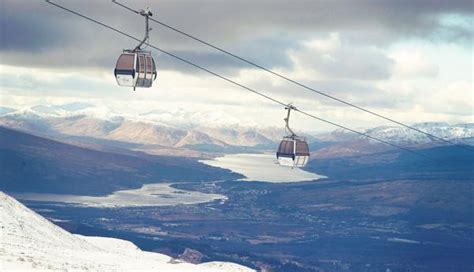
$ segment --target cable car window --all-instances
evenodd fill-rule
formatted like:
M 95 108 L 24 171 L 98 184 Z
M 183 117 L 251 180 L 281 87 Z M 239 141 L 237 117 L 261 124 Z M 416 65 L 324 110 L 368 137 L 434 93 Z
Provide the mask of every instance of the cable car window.
M 153 67 L 152 58 L 150 57 L 146 57 L 146 68 L 147 74 L 152 74 L 154 70 L 153 71 Z
M 283 146 L 283 153 L 288 154 L 292 154 L 294 151 L 294 146 L 293 141 L 284 141 L 282 142 Z
M 284 151 L 284 141 L 280 142 L 279 149 L 278 147 L 278 152 L 281 153 Z
M 140 55 L 139 58 L 139 71 L 140 73 L 144 73 L 145 71 L 145 60 L 144 56 Z
M 134 65 L 134 55 L 132 54 L 122 54 L 118 60 L 117 62 L 116 69 L 122 70 L 126 70 L 133 69 Z
M 307 143 L 302 141 L 298 141 L 296 145 L 296 153 L 301 154 L 305 154 L 309 153 L 309 149 Z

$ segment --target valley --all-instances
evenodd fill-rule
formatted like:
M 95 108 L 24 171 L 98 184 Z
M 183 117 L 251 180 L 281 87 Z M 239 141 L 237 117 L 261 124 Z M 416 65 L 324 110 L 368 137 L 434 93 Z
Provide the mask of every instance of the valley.
M 235 182 L 180 184 L 179 188 L 226 195 L 228 200 L 224 202 L 211 202 L 202 204 L 153 207 L 139 207 L 104 209 L 77 207 L 63 204 L 26 201 L 28 205 L 66 229 L 78 234 L 107 236 L 130 240 L 144 250 L 159 252 L 179 258 L 187 250 L 199 251 L 201 261 L 216 260 L 234 262 L 258 269 L 275 271 L 379 271 L 389 269 L 396 271 L 461 271 L 471 269 L 474 265 L 471 256 L 474 250 L 472 234 L 473 228 L 471 197 L 474 192 L 472 181 L 391 180 L 359 184 L 334 180 L 330 182 L 313 182 L 280 184 Z
M 191 158 L 156 156 L 125 149 L 100 150 L 64 143 L 2 127 L 0 127 L 0 149 L 2 162 L 0 168 L 2 175 L 0 186 L 0 190 L 15 192 L 66 194 L 97 196 L 109 194 L 119 190 L 140 188 L 144 184 L 160 182 L 189 182 L 191 176 L 194 182 L 219 180 L 225 178 L 239 177 L 241 176 L 224 169 L 216 169 L 202 164 Z
M 126 1 L 0 0 L 0 272 L 315 272 L 474 272 L 474 1 L 465 0 L 391 0 L 209 1 Z
M 312 138 L 312 159 L 305 169 L 273 169 L 273 156 L 254 154 L 269 150 L 265 145 L 241 146 L 232 150 L 250 150 L 253 154 L 224 154 L 203 142 L 193 152 L 206 146 L 210 150 L 197 157 L 165 156 L 139 150 L 144 144 L 78 136 L 65 138 L 61 135 L 37 136 L 16 128 L 1 127 L 1 190 L 19 197 L 23 203 L 61 227 L 75 234 L 111 237 L 132 241 L 141 249 L 165 254 L 191 262 L 221 261 L 237 263 L 263 271 L 468 271 L 474 268 L 471 256 L 474 251 L 473 230 L 474 160 L 470 146 L 442 146 L 425 142 L 411 142 L 422 156 L 385 148 L 371 142 L 334 132 Z M 194 135 L 182 134 L 187 138 L 196 139 Z

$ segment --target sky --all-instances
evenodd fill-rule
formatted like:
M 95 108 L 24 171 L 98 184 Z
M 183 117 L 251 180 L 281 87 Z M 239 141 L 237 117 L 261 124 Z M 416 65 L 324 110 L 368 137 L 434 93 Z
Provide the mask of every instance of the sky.
M 318 90 L 408 124 L 436 121 L 454 123 L 474 122 L 473 55 L 474 7 L 472 1 L 408 0 L 386 1 L 371 0 L 299 1 L 266 0 L 144 1 L 120 1 L 136 9 L 149 7 L 154 12 L 154 18 Z M 264 126 L 284 126 L 285 109 L 258 96 L 152 49 L 158 69 L 158 77 L 152 88 L 133 90 L 117 86 L 113 74 L 115 63 L 122 50 L 135 47 L 137 42 L 38 0 L 0 0 L 0 106 L 22 108 L 40 104 L 59 104 L 81 101 L 113 109 L 116 113 L 133 114 L 161 110 L 207 113 L 238 121 L 241 125 Z M 152 22 L 150 43 L 272 97 L 328 120 L 353 128 L 392 125 L 386 121 L 315 94 L 209 48 Z M 134 36 L 143 37 L 144 19 L 113 4 L 110 0 L 82 1 L 52 0 L 57 3 L 109 24 Z M 295 130 L 316 131 L 333 130 L 331 126 L 295 113 L 291 120 Z

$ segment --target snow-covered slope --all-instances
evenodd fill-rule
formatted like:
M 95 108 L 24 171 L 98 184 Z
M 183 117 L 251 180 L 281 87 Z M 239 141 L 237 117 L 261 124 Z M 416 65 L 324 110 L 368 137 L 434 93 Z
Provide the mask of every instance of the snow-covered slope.
M 204 133 L 194 130 L 188 130 L 185 136 L 174 146 L 179 147 L 190 145 L 209 145 L 222 146 L 226 146 L 229 144 L 224 143 L 224 142 L 217 139 L 215 139 L 208 135 Z
M 151 123 L 143 122 L 125 121 L 118 127 L 109 133 L 108 138 L 110 139 L 136 143 L 149 144 L 155 144 L 165 146 L 174 146 L 181 139 L 186 135 L 186 132 L 182 130 L 170 127 L 158 125 Z
M 313 152 L 313 157 L 322 158 L 329 158 L 349 156 L 354 156 L 388 151 L 394 148 L 389 146 L 368 138 L 340 130 L 337 130 L 331 133 L 323 134 L 316 136 L 319 140 L 335 142 L 335 144 L 319 149 Z M 392 126 L 382 126 L 366 130 L 364 131 L 370 136 L 401 146 L 412 148 L 425 148 L 445 144 L 439 140 L 429 137 L 423 134 L 407 128 Z M 470 123 L 466 124 L 459 124 L 451 125 L 446 123 L 434 122 L 428 123 L 419 123 L 412 126 L 418 129 L 424 131 L 450 141 L 461 144 L 474 144 L 474 124 Z
M 429 143 L 436 140 L 410 129 L 404 127 L 384 126 L 367 130 L 367 133 L 372 136 L 394 143 L 405 143 L 418 144 Z M 461 139 L 474 137 L 474 124 L 461 124 L 451 125 L 446 123 L 436 122 L 428 122 L 426 123 L 421 123 L 413 125 L 413 127 L 444 139 L 455 141 Z
M 279 129 L 266 128 L 262 130 L 263 135 L 259 129 L 234 125 L 218 126 L 221 122 L 213 123 L 213 119 L 207 120 L 209 124 L 217 125 L 217 127 L 202 127 L 195 123 L 186 123 L 182 120 L 196 120 L 195 115 L 188 112 L 174 111 L 168 112 L 160 111 L 158 116 L 156 112 L 135 116 L 123 116 L 106 109 L 87 104 L 69 104 L 53 106 L 49 105 L 45 106 L 40 105 L 11 112 L 0 114 L 0 125 L 11 128 L 47 137 L 70 136 L 86 137 L 149 145 L 157 145 L 165 147 L 178 147 L 198 145 L 213 145 L 218 147 L 229 146 L 243 146 L 248 147 L 265 144 L 271 144 L 274 139 L 280 140 L 281 134 Z M 180 122 L 173 122 L 174 112 L 180 113 Z M 271 139 L 267 138 L 264 134 L 271 135 Z M 165 120 L 168 115 L 169 120 Z
M 230 145 L 239 146 L 254 146 L 260 144 L 269 144 L 273 141 L 264 136 L 255 128 L 244 127 L 238 126 L 223 126 L 221 127 L 199 127 L 198 130 L 208 135 L 213 138 L 218 139 Z
M 232 263 L 216 262 L 205 263 L 197 265 L 183 262 L 161 254 L 142 251 L 132 243 L 124 240 L 100 237 L 89 237 L 72 234 L 53 224 L 4 193 L 0 192 L 0 271 L 70 271 L 184 271 L 254 271 L 246 267 Z
M 403 144 L 424 144 L 436 141 L 436 139 L 432 139 L 426 135 L 405 127 L 397 126 L 380 126 L 375 128 L 365 129 L 358 128 L 357 130 L 362 131 L 373 137 L 394 143 Z M 424 123 L 413 124 L 412 126 L 417 129 L 447 140 L 464 142 L 464 141 L 474 137 L 474 123 L 458 124 L 449 124 L 441 122 L 426 122 Z M 355 141 L 366 138 L 342 129 L 338 129 L 331 132 L 315 135 L 314 137 L 321 141 L 342 142 L 348 142 Z

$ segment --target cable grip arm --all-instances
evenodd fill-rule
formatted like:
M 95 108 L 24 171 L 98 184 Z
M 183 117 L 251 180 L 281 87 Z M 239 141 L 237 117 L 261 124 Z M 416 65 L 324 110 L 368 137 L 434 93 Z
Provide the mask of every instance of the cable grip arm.
M 284 120 L 286 124 L 286 129 L 291 133 L 291 137 L 295 137 L 296 135 L 292 130 L 289 125 L 290 116 L 291 110 L 296 110 L 296 107 L 291 104 L 288 104 L 285 108 L 287 111 L 287 116 Z
M 147 10 L 141 10 L 137 13 L 145 17 L 145 36 L 141 42 L 140 43 L 140 44 L 135 47 L 134 51 L 140 50 L 142 45 L 149 39 L 149 33 L 151 29 L 149 26 L 149 17 L 151 17 L 153 15 L 151 11 L 147 8 Z

